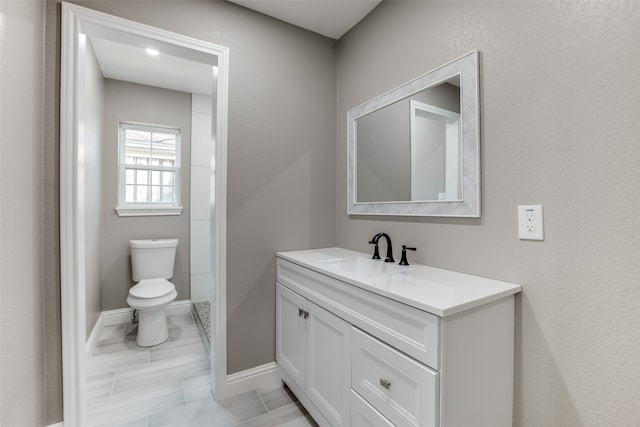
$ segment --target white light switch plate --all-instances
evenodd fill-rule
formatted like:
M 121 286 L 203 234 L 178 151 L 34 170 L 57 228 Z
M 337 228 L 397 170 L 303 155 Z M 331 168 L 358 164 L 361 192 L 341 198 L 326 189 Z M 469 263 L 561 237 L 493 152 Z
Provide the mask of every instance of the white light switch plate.
M 543 210 L 541 205 L 524 205 L 522 206 L 518 206 L 518 214 L 519 236 L 520 240 L 544 240 Z

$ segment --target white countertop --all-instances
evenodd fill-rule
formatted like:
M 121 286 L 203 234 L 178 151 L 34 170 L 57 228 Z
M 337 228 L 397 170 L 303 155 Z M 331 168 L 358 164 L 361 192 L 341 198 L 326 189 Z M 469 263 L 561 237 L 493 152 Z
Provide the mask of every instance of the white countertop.
M 382 260 L 371 260 L 372 255 L 340 248 L 326 248 L 276 253 L 277 257 L 311 269 L 318 272 L 361 288 L 431 313 L 443 317 L 461 312 L 520 292 L 521 286 L 506 282 L 415 264 L 401 266 L 396 263 L 386 263 Z

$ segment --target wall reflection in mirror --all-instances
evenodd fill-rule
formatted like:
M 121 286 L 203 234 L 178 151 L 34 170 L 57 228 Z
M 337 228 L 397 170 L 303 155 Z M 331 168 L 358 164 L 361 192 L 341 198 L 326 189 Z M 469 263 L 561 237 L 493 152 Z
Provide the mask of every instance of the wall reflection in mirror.
M 479 156 L 479 141 L 478 52 L 474 51 L 348 111 L 348 170 L 349 214 L 428 216 L 480 216 Z
M 461 200 L 460 158 L 460 76 L 456 75 L 447 81 L 419 92 L 361 117 L 356 120 L 358 140 L 357 153 L 357 202 Z

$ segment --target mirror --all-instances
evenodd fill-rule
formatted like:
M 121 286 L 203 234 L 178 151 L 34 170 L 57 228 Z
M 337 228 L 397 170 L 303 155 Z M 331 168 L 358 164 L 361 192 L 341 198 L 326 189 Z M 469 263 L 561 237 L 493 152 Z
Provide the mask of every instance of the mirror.
M 428 216 L 455 216 L 480 217 L 478 94 L 478 52 L 474 51 L 349 111 L 348 116 L 348 168 L 349 214 Z

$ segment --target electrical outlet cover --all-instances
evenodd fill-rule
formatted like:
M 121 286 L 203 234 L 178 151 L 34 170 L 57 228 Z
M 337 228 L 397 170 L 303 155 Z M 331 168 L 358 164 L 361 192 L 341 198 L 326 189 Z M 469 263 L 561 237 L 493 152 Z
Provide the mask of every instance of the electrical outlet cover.
M 518 207 L 518 215 L 519 237 L 522 240 L 544 240 L 543 212 L 542 205 L 522 205 Z

